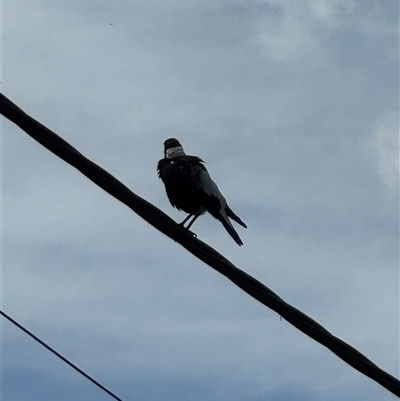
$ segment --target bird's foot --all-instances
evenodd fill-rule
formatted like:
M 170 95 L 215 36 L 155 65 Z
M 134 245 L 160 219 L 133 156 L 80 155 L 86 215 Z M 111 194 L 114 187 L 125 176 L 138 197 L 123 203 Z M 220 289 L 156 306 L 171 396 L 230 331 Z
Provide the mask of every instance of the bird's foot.
M 182 223 L 177 224 L 181 227 L 189 234 L 194 237 L 197 238 L 197 234 L 196 234 L 188 229 L 188 227 L 187 229 L 184 225 L 185 222 L 180 222 Z
M 192 236 L 196 238 L 197 238 L 197 234 L 187 229 L 187 232 Z

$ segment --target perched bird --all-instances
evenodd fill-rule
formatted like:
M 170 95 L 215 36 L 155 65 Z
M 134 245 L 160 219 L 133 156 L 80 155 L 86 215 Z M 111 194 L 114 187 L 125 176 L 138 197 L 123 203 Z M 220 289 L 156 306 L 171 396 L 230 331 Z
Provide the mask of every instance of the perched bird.
M 182 227 L 193 216 L 186 228 L 189 229 L 196 219 L 207 211 L 215 218 L 221 222 L 227 231 L 239 246 L 244 244 L 235 230 L 229 218 L 246 228 L 246 224 L 230 209 L 224 197 L 215 183 L 211 178 L 203 162 L 199 157 L 186 155 L 181 145 L 178 140 L 174 138 L 169 138 L 164 143 L 164 158 L 159 161 L 157 168 L 159 176 L 164 183 L 168 198 L 172 206 L 189 214 L 181 223 Z

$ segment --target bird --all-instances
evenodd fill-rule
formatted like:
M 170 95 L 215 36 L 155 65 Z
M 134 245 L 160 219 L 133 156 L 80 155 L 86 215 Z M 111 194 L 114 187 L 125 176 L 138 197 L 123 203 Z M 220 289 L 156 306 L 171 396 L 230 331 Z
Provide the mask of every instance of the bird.
M 180 142 L 174 138 L 170 138 L 164 141 L 164 158 L 159 161 L 157 166 L 158 176 L 164 183 L 167 196 L 172 206 L 189 214 L 180 224 L 180 225 L 188 230 L 199 216 L 207 212 L 220 221 L 229 234 L 240 247 L 243 243 L 238 234 L 235 230 L 230 220 L 231 219 L 243 227 L 247 228 L 246 224 L 236 215 L 228 205 L 226 200 L 215 183 L 211 178 L 209 173 L 206 168 L 203 160 L 196 156 L 186 155 Z M 192 216 L 192 219 L 185 228 L 184 225 Z

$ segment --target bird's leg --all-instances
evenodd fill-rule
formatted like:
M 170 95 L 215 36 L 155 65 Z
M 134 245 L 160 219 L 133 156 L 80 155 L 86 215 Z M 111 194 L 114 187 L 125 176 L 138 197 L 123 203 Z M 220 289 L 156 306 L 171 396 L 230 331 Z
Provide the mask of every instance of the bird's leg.
M 196 213 L 193 218 L 190 222 L 186 228 L 188 231 L 189 229 L 193 224 L 195 221 L 202 213 L 200 211 Z
M 184 227 L 184 224 L 194 215 L 190 214 L 179 224 L 182 228 L 183 228 L 190 234 L 195 237 L 197 237 L 197 235 L 189 230 L 189 228 L 193 223 L 193 222 L 196 217 L 195 215 L 195 217 L 192 221 L 188 226 L 189 227 Z
M 183 228 L 184 226 L 184 225 L 189 219 L 189 218 L 193 216 L 194 215 L 190 214 L 180 223 L 178 224 L 181 225 Z
M 197 237 L 197 235 L 189 230 L 189 229 L 198 217 L 202 214 L 201 209 L 195 214 L 189 214 L 179 225 L 186 229 L 188 233 L 189 233 L 195 237 Z M 184 225 L 193 215 L 193 218 L 185 228 Z

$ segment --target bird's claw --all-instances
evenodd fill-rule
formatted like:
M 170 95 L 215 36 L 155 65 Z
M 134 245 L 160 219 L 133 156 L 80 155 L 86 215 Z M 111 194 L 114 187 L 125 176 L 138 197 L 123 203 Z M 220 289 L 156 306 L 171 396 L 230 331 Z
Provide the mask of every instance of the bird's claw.
M 184 229 L 187 233 L 196 238 L 197 238 L 197 234 L 196 234 L 188 229 L 188 228 L 185 227 L 183 222 L 178 224 L 178 225 Z
M 197 238 L 197 234 L 189 230 L 186 231 L 192 236 L 196 238 Z

